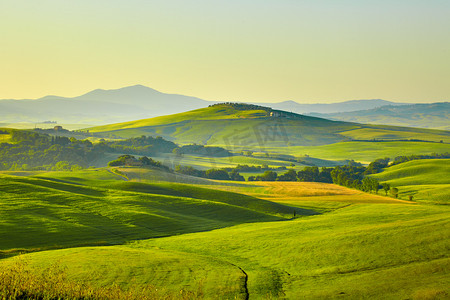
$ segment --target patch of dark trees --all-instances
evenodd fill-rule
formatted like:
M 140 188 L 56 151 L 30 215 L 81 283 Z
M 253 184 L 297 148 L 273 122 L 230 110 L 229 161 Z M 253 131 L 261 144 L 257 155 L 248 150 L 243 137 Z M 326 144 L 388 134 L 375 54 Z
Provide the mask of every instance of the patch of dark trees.
M 202 145 L 193 144 L 191 145 L 185 145 L 181 147 L 173 149 L 173 153 L 178 154 L 176 155 L 191 154 L 204 156 L 211 157 L 225 157 L 232 156 L 232 153 L 225 149 L 221 147 L 210 146 L 206 146 Z
M 395 165 L 406 162 L 414 160 L 431 159 L 443 159 L 450 158 L 450 153 L 448 152 L 444 152 L 446 153 L 434 153 L 427 155 L 418 155 L 404 156 L 400 156 L 396 157 L 390 165 Z
M 166 140 L 161 137 L 144 136 L 122 140 L 111 141 L 101 140 L 97 143 L 93 143 L 87 139 L 83 140 L 78 140 L 74 137 L 52 136 L 33 131 L 10 129 L 1 130 L 2 134 L 11 134 L 10 142 L 6 143 L 0 143 L 0 170 L 68 170 L 89 167 L 91 163 L 105 155 L 105 153 L 124 153 L 136 155 L 149 156 L 156 155 L 160 153 L 171 153 L 176 149 L 181 149 L 182 153 L 195 154 L 209 156 L 228 156 L 232 154 L 223 148 L 219 147 L 211 147 L 200 145 L 188 145 L 181 147 L 174 143 Z
M 121 156 L 120 156 L 115 160 L 109 162 L 107 166 L 127 166 L 148 167 L 154 167 L 166 170 L 171 170 L 166 166 L 161 163 L 161 162 L 153 160 L 153 159 L 146 156 L 143 156 L 139 158 L 134 157 L 136 156 L 128 155 L 123 155 Z
M 63 137 L 52 137 L 34 132 L 19 130 L 9 130 L 8 132 L 11 136 L 11 143 L 0 143 L 0 170 L 62 170 L 85 167 L 88 167 L 88 162 L 94 160 L 104 153 L 99 147 L 94 147 L 91 142 L 86 140 L 80 141 Z
M 355 139 L 349 138 L 349 141 L 360 142 L 418 142 L 437 143 L 443 143 L 445 142 L 442 140 L 438 141 L 440 142 L 427 140 L 415 139 L 366 139 L 368 140 L 360 139 Z
M 226 106 L 227 106 L 237 110 L 263 110 L 268 112 L 272 111 L 272 108 L 258 105 L 253 104 L 239 103 L 229 102 L 225 102 L 223 103 L 219 103 L 210 105 L 207 107 Z
M 261 166 L 257 166 L 239 165 L 234 168 L 224 168 L 218 169 L 200 170 L 196 169 L 191 166 L 187 166 L 177 165 L 174 171 L 181 174 L 211 179 L 222 180 L 245 181 L 245 178 L 238 172 L 260 172 L 265 171 L 263 175 L 259 176 L 261 180 L 270 181 L 273 176 L 273 174 L 278 174 L 273 170 L 286 170 L 286 167 L 271 168 L 266 165 Z M 272 176 L 272 177 L 268 177 L 266 176 Z

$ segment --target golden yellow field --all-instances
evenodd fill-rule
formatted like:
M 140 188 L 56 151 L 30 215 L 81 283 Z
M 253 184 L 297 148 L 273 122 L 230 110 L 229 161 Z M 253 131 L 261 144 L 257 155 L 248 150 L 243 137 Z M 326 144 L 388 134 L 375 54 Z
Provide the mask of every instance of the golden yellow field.
M 4 142 L 8 142 L 11 137 L 11 135 L 9 134 L 0 134 L 0 143 Z
M 401 204 L 414 203 L 407 201 L 384 196 L 384 190 L 378 191 L 378 194 L 371 194 L 337 185 L 325 183 L 305 182 L 263 182 L 243 183 L 238 186 L 226 186 L 220 185 L 215 188 L 247 194 L 258 198 L 289 205 L 308 206 L 319 202 L 326 203 L 334 202 L 336 207 L 346 203 L 384 203 Z

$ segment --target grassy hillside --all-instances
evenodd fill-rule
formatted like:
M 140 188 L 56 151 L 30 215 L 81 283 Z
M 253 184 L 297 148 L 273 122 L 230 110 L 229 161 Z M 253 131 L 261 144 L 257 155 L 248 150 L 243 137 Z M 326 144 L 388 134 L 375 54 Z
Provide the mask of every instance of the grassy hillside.
M 159 135 L 182 144 L 189 143 L 198 143 L 212 145 L 224 145 L 230 147 L 240 146 L 250 148 L 255 148 L 297 146 L 316 146 L 336 143 L 352 139 L 364 140 L 381 139 L 393 140 L 414 139 L 438 142 L 442 140 L 447 143 L 450 139 L 450 132 L 437 130 L 401 127 L 372 125 L 365 125 L 334 121 L 284 112 L 271 110 L 267 108 L 256 108 L 240 109 L 227 104 L 224 104 L 173 115 L 90 128 L 90 132 L 100 135 L 108 136 L 113 135 L 123 137 L 129 137 L 141 135 Z M 276 115 L 271 115 L 272 111 Z
M 372 140 L 370 139 L 379 140 L 408 140 L 413 139 L 420 140 L 437 142 L 444 141 L 448 143 L 450 136 L 450 132 L 437 130 L 416 128 L 406 127 L 398 127 L 383 125 L 361 125 L 361 128 L 349 130 L 349 131 L 340 132 L 340 134 L 353 139 L 360 140 Z
M 436 202 L 446 204 L 450 204 L 450 181 L 449 177 L 450 171 L 450 159 L 428 159 L 424 160 L 416 160 L 403 163 L 388 168 L 380 174 L 372 175 L 377 179 L 399 189 L 399 197 L 406 198 L 410 195 L 414 196 L 414 200 L 430 202 Z
M 91 128 L 89 130 L 94 133 L 113 134 L 120 136 L 133 136 L 142 134 L 159 135 L 176 141 L 180 143 L 225 144 L 233 145 L 262 146 L 268 143 L 275 145 L 282 146 L 289 142 L 293 144 L 319 144 L 336 142 L 345 139 L 330 132 L 330 127 L 335 127 L 335 130 L 350 130 L 354 125 L 322 119 L 292 114 L 288 117 L 270 117 L 269 112 L 261 109 L 240 110 L 224 104 L 174 115 Z
M 367 163 L 371 162 L 378 158 L 387 157 L 394 158 L 398 156 L 408 156 L 416 154 L 445 153 L 450 151 L 450 144 L 440 143 L 416 142 L 403 142 L 399 141 L 383 142 L 342 142 L 328 145 L 316 146 L 304 146 L 282 147 L 266 147 L 267 151 L 300 156 L 306 154 L 313 157 L 317 157 L 330 160 L 340 160 L 351 159 Z
M 99 288 L 117 286 L 126 291 L 139 291 L 148 287 L 149 299 L 192 298 L 218 299 L 279 298 L 295 299 L 302 298 L 376 298 L 380 295 L 387 299 L 445 299 L 450 293 L 448 286 L 450 222 L 449 206 L 421 204 L 370 194 L 329 184 L 292 182 L 263 182 L 243 183 L 214 181 L 189 177 L 151 169 L 117 168 L 122 177 L 105 169 L 92 169 L 75 172 L 3 172 L 0 177 L 0 259 L 0 293 L 5 270 L 11 267 L 17 272 L 23 267 L 14 267 L 18 261 L 24 263 L 29 274 L 46 279 L 51 274 L 66 282 L 78 282 L 79 286 Z M 397 165 L 378 175 L 393 181 L 423 175 L 422 182 L 433 185 L 445 185 L 448 160 L 421 160 Z M 7 258 L 19 251 L 34 251 L 39 249 L 43 251 Z M 291 219 L 294 208 L 302 218 Z M 190 186 L 174 182 L 191 182 Z
M 125 288 L 132 288 L 148 284 L 173 291 L 199 291 L 199 298 L 215 299 L 280 298 L 296 299 L 301 298 L 325 299 L 346 298 L 377 298 L 382 294 L 384 299 L 444 299 L 449 296 L 448 281 L 448 270 L 450 266 L 448 255 L 450 218 L 448 208 L 419 205 L 398 205 L 372 204 L 346 207 L 331 213 L 291 221 L 247 224 L 206 232 L 141 241 L 122 246 L 78 248 L 48 251 L 30 254 L 23 257 L 34 267 L 45 267 L 57 262 L 64 267 L 72 280 L 94 282 L 100 286 L 116 283 Z M 11 264 L 16 259 L 8 259 L 2 263 Z
M 22 176 L 0 175 L 0 250 L 8 250 L 20 248 L 40 248 L 100 244 L 122 243 L 129 240 L 171 235 L 183 233 L 208 230 L 248 222 L 271 221 L 291 218 L 295 209 L 298 214 L 315 214 L 311 211 L 293 208 L 244 195 L 172 183 L 153 184 L 124 181 L 122 177 L 114 175 L 105 170 L 90 170 L 79 173 L 75 172 L 61 173 L 41 173 L 32 177 Z

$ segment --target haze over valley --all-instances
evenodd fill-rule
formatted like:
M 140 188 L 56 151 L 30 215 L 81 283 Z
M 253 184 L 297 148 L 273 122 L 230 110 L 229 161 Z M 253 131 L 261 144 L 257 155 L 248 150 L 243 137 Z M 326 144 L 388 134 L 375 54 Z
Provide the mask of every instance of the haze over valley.
M 91 124 L 104 125 L 116 122 L 122 122 L 167 115 L 202 108 L 221 101 L 208 101 L 194 97 L 175 94 L 168 94 L 140 85 L 136 85 L 112 90 L 97 89 L 77 97 L 70 98 L 55 96 L 48 96 L 37 99 L 10 100 L 6 99 L 0 100 L 0 117 L 3 124 L 12 127 L 37 127 L 47 126 L 44 121 L 54 121 L 65 124 Z M 269 103 L 254 102 L 256 104 L 295 113 L 304 114 L 339 120 L 363 123 L 381 124 L 441 129 L 448 129 L 448 117 L 450 113 L 450 106 L 448 102 L 428 104 L 397 103 L 379 99 L 370 100 L 352 100 L 336 103 L 303 104 L 291 100 Z M 26 123 L 24 124 L 10 124 L 12 123 Z

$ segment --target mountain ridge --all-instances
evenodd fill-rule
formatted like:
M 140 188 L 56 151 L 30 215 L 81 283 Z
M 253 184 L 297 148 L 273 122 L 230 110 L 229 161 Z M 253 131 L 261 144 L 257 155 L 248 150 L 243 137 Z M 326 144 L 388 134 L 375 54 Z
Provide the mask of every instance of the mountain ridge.
M 435 103 L 426 103 L 410 104 L 399 106 L 388 105 L 367 110 L 362 110 L 350 112 L 334 113 L 327 114 L 315 113 L 308 114 L 308 115 L 336 120 L 362 123 L 379 124 L 386 124 L 402 126 L 439 129 L 446 130 L 450 130 L 450 125 L 449 121 L 450 115 L 450 102 L 437 102 Z
M 39 123 L 48 120 L 54 120 L 59 123 L 90 124 L 107 124 L 174 114 L 201 108 L 220 102 L 216 101 L 209 101 L 190 96 L 164 93 L 146 86 L 138 84 L 117 89 L 96 89 L 75 97 L 65 97 L 50 95 L 35 99 L 23 99 L 19 100 L 9 99 L 0 100 L 0 122 L 6 123 L 21 122 Z M 320 103 L 306 104 L 290 100 L 274 103 L 248 102 L 259 105 L 268 106 L 273 108 L 302 114 L 327 113 L 339 113 L 359 110 L 362 108 L 371 109 L 387 105 L 404 106 L 408 103 L 397 103 L 380 99 L 371 99 L 367 100 L 352 100 L 334 103 Z

